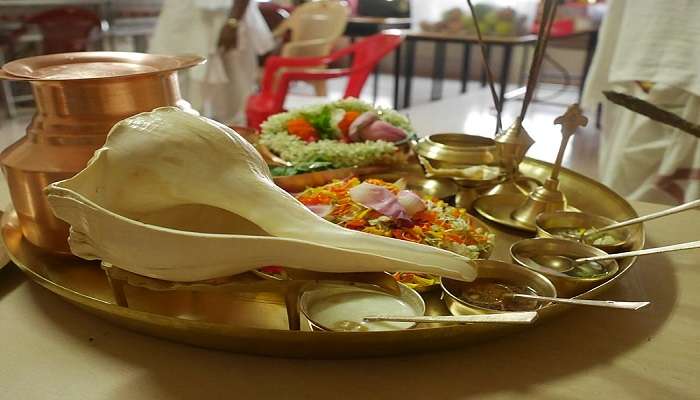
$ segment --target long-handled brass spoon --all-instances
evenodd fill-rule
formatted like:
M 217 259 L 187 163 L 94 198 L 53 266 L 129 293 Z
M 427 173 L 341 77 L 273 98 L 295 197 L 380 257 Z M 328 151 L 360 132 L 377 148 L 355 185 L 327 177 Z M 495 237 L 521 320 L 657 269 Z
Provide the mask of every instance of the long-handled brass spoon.
M 699 199 L 664 210 L 643 216 L 619 222 L 600 228 L 595 228 L 588 230 L 582 235 L 582 240 L 592 235 L 595 235 L 599 233 L 616 229 L 639 223 L 640 223 L 655 219 L 674 214 L 691 209 L 700 207 L 700 199 Z
M 534 262 L 543 266 L 562 272 L 570 270 L 575 266 L 590 262 L 594 262 L 631 257 L 641 256 L 698 248 L 700 248 L 700 241 L 693 241 L 691 242 L 683 243 L 659 247 L 612 254 L 573 259 L 569 257 L 556 255 L 542 255 L 530 257 Z
M 385 315 L 369 316 L 362 318 L 366 322 L 382 321 L 405 322 L 434 323 L 497 323 L 520 324 L 529 324 L 536 320 L 538 316 L 537 312 L 531 311 L 526 312 L 511 312 L 495 314 L 470 315 L 452 316 L 397 316 Z
M 592 306 L 622 309 L 637 310 L 650 304 L 650 302 L 643 301 L 637 302 L 605 300 L 591 300 L 577 299 L 561 298 L 521 294 L 507 294 L 508 297 L 534 300 L 547 301 L 557 303 L 576 305 Z

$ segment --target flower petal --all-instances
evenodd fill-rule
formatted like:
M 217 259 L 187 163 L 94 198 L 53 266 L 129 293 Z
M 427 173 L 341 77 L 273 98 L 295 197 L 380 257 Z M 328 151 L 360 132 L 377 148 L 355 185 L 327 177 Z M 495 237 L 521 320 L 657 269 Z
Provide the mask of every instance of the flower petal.
M 320 217 L 324 217 L 331 213 L 334 207 L 328 204 L 316 204 L 314 205 L 306 205 L 306 207 Z
M 409 216 L 412 216 L 418 212 L 425 210 L 426 206 L 424 202 L 418 195 L 411 191 L 407 190 L 401 190 L 398 194 L 397 198 L 399 203 L 403 206 Z
M 409 220 L 410 219 L 404 207 L 400 204 L 396 195 L 388 189 L 378 185 L 370 184 L 365 182 L 358 185 L 349 190 L 350 197 L 356 202 L 392 218 Z

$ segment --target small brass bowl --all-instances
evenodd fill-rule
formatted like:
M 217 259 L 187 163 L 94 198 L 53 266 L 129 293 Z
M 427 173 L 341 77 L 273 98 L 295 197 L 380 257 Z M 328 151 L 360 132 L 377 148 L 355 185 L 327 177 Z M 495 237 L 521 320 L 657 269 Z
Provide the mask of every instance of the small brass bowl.
M 329 331 L 352 332 L 400 330 L 413 328 L 416 323 L 383 321 L 373 322 L 365 322 L 361 319 L 367 316 L 386 314 L 408 316 L 421 316 L 425 314 L 426 306 L 420 294 L 404 285 L 400 284 L 400 295 L 396 297 L 381 291 L 377 287 L 372 285 L 356 283 L 348 284 L 339 284 L 323 283 L 304 291 L 300 297 L 299 304 L 300 311 L 308 321 L 313 331 Z M 399 309 L 369 309 L 363 308 L 367 303 L 373 301 L 378 305 L 394 303 Z
M 480 136 L 470 135 L 459 133 L 437 133 L 420 139 L 415 146 L 415 150 L 417 154 L 429 160 L 435 168 L 462 168 L 477 165 L 491 165 L 497 162 L 495 140 Z
M 557 290 L 553 284 L 548 278 L 537 272 L 509 263 L 491 260 L 474 260 L 478 269 L 478 276 L 475 282 L 481 279 L 498 280 L 508 284 L 514 284 L 532 289 L 538 296 L 557 297 Z M 444 294 L 444 301 L 450 312 L 454 315 L 467 315 L 500 313 L 509 312 L 480 306 L 471 303 L 458 295 L 470 283 L 443 277 L 441 283 Z M 536 310 L 547 304 L 539 302 L 535 308 Z
M 619 271 L 619 264 L 614 260 L 599 261 L 605 270 L 604 274 L 591 277 L 577 277 L 566 274 L 558 270 L 540 264 L 532 257 L 563 256 L 573 259 L 586 257 L 606 255 L 607 253 L 595 247 L 570 240 L 554 238 L 536 238 L 520 240 L 510 247 L 510 253 L 513 261 L 529 270 L 540 273 L 548 278 L 554 285 L 561 296 L 572 297 L 581 294 L 611 278 Z
M 581 228 L 585 229 L 600 228 L 616 223 L 617 221 L 601 216 L 579 212 L 557 211 L 559 212 L 548 212 L 538 215 L 535 222 L 536 226 L 537 236 L 547 238 L 564 238 L 576 241 L 576 239 L 564 237 L 556 234 L 556 229 L 572 229 Z M 607 232 L 601 233 L 604 235 L 609 235 L 617 239 L 614 243 L 602 244 L 594 244 L 590 238 L 583 243 L 600 249 L 607 253 L 614 253 L 623 251 L 627 249 L 631 246 L 631 239 L 637 232 L 640 228 L 639 224 L 634 226 L 626 227 Z

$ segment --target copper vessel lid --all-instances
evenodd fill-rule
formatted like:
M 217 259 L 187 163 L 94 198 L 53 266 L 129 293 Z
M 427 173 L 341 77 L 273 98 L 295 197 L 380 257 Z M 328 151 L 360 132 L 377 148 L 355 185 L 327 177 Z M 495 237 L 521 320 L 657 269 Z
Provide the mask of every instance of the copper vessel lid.
M 79 52 L 54 54 L 25 58 L 12 61 L 4 65 L 0 77 L 5 79 L 62 81 L 112 78 L 168 72 L 191 67 L 205 62 L 206 58 L 194 55 L 162 55 L 127 52 Z

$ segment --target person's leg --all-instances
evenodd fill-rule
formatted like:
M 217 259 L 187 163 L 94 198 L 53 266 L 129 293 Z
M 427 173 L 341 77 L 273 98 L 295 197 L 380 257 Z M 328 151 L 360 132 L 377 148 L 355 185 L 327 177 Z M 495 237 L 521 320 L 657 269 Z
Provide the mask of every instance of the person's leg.
M 247 100 L 252 93 L 256 84 L 258 69 L 257 55 L 249 42 L 248 31 L 246 25 L 240 26 L 239 48 L 228 52 L 223 58 L 224 66 L 229 82 L 217 86 L 213 91 L 212 108 L 214 112 L 214 118 L 225 123 L 245 125 L 245 117 L 244 113 Z

